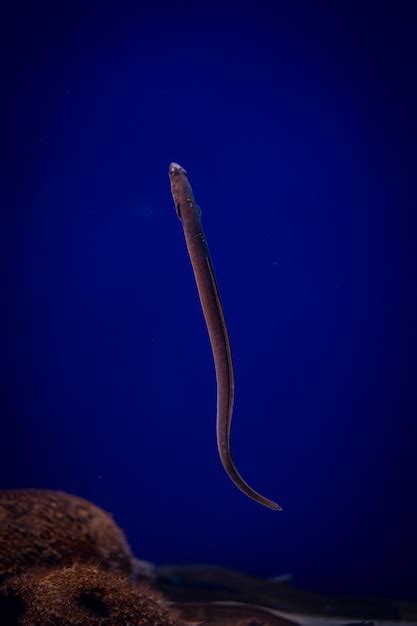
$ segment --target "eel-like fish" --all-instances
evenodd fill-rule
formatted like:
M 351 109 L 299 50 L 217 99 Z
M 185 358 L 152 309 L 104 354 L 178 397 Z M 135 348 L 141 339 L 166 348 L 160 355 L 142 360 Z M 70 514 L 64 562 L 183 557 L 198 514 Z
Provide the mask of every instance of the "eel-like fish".
M 186 170 L 176 163 L 171 163 L 169 167 L 169 175 L 173 197 L 177 214 L 182 223 L 187 247 L 193 270 L 212 348 L 217 384 L 217 415 L 216 419 L 217 445 L 221 461 L 226 472 L 235 485 L 245 494 L 259 503 L 274 510 L 282 510 L 280 506 L 257 492 L 245 482 L 239 473 L 232 459 L 230 436 L 234 397 L 234 376 L 230 345 L 225 320 L 210 254 L 201 223 L 201 211 L 196 203 Z

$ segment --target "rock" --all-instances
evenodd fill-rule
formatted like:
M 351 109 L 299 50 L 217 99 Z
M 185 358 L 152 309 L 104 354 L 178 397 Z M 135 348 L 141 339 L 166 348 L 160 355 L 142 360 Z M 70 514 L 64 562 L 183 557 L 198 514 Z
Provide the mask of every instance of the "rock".
M 16 490 L 14 491 L 0 491 L 0 589 L 10 576 L 26 571 L 30 567 L 62 564 L 67 565 L 74 561 L 81 562 L 98 561 L 104 569 L 121 572 L 132 577 L 137 570 L 137 566 L 124 534 L 109 514 L 84 499 L 61 492 L 34 490 Z
M 70 566 L 62 566 L 30 570 L 8 580 L 7 593 L 3 601 L 3 608 L 9 612 L 6 619 L 4 609 L 1 623 L 16 624 L 23 626 L 31 626 L 38 624 L 44 626 L 124 626 L 129 624 L 137 626 L 181 626 L 178 611 L 169 606 L 163 595 L 150 587 L 146 582 L 134 583 L 122 574 L 105 570 L 96 565 L 76 563 Z

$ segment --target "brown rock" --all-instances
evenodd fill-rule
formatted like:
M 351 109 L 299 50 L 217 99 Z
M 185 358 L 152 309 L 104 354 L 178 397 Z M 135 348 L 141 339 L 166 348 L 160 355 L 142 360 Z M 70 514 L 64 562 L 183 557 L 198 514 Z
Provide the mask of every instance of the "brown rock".
M 110 515 L 98 507 L 81 498 L 61 492 L 34 490 L 18 490 L 14 491 L 0 491 L 0 589 L 10 576 L 26 571 L 29 567 L 84 562 L 96 561 L 105 569 L 123 572 L 130 577 L 135 571 L 135 561 L 122 530 L 117 526 Z
M 4 601 L 7 605 L 9 623 L 30 626 L 37 624 L 44 626 L 125 626 L 129 624 L 137 626 L 180 626 L 178 611 L 170 607 L 162 595 L 153 589 L 146 583 L 134 583 L 122 574 L 103 570 L 99 566 L 75 563 L 71 566 L 34 569 L 10 579 L 7 585 L 7 594 Z

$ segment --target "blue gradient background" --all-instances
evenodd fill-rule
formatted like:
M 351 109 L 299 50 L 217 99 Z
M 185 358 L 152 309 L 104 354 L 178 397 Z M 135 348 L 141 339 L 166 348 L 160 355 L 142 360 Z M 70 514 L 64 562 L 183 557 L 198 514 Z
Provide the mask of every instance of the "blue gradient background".
M 81 495 L 111 511 L 141 558 L 162 562 L 221 564 L 263 576 L 294 573 L 294 582 L 310 589 L 415 598 L 417 549 L 416 370 L 416 23 L 408 4 L 391 4 L 391 10 L 338 3 L 257 3 L 222 4 L 125 2 L 19 6 L 2 19 L 2 303 L 1 488 L 33 487 L 59 489 Z M 262 508 L 236 490 L 221 468 L 215 444 L 215 380 L 211 353 L 181 229 L 171 200 L 167 171 L 171 159 L 187 167 L 199 203 L 220 286 L 234 354 L 236 398 L 233 438 L 236 463 L 250 484 L 285 507 L 281 515 Z

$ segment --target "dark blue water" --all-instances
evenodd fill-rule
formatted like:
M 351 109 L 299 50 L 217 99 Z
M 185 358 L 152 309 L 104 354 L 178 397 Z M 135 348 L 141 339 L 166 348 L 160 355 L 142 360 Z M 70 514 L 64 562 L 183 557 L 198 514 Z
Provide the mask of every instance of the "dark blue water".
M 417 543 L 416 475 L 416 153 L 415 22 L 405 4 L 388 12 L 331 3 L 252 3 L 224 9 L 218 3 L 124 4 L 20 7 L 3 19 L 2 135 L 2 367 L 0 487 L 57 488 L 89 498 L 114 514 L 140 558 L 161 562 L 221 564 L 263 576 L 292 572 L 297 583 L 311 589 L 415 598 Z M 181 228 L 171 199 L 167 171 L 172 159 L 187 168 L 199 204 L 220 287 L 234 354 L 236 394 L 233 440 L 236 463 L 249 483 L 285 508 L 276 514 L 245 498 L 227 478 L 219 462 L 215 440 L 215 380 L 211 353 Z

